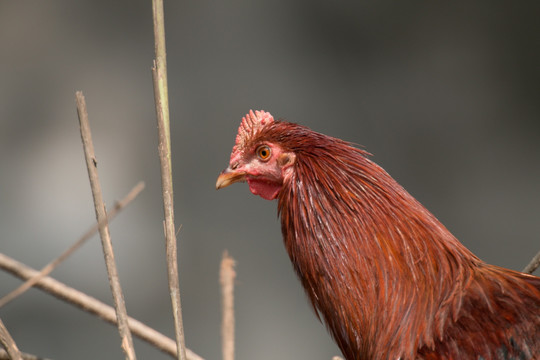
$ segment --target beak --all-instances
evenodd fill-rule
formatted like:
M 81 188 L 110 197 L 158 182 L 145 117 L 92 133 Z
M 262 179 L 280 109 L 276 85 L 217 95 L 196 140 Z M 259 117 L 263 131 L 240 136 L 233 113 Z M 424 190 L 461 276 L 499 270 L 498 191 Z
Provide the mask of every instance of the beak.
M 223 170 L 219 176 L 218 177 L 216 184 L 216 190 L 226 187 L 232 184 L 237 182 L 241 182 L 246 180 L 246 173 L 243 171 L 237 171 L 231 170 L 229 166 L 227 169 Z

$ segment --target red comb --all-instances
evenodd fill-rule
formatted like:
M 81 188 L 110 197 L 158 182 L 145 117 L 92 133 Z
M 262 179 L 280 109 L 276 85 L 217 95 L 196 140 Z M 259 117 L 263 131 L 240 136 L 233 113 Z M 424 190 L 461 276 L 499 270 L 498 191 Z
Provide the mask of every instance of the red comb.
M 263 127 L 268 124 L 272 123 L 274 120 L 273 116 L 269 113 L 263 110 L 257 111 L 250 110 L 250 111 L 247 115 L 243 117 L 237 135 L 235 144 L 235 148 L 241 147 L 256 133 Z

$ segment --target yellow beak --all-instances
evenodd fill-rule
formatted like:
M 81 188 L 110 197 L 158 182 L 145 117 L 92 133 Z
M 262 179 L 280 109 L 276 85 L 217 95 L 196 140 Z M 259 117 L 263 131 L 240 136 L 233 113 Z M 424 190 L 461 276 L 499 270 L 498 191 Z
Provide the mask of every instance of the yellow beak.
M 223 170 L 219 176 L 218 177 L 216 184 L 216 190 L 226 187 L 234 183 L 238 182 L 242 182 L 246 180 L 246 173 L 242 171 L 238 172 L 230 169 L 231 168 L 226 168 L 228 169 Z

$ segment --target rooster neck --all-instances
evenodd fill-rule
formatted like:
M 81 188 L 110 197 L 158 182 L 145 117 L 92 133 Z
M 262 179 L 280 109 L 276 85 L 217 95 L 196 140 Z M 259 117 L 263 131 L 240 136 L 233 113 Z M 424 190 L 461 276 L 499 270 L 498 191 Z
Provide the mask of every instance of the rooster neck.
M 361 150 L 348 146 L 340 152 L 325 152 L 320 150 L 315 156 L 298 154 L 294 174 L 285 184 L 279 196 L 279 208 L 285 245 L 297 273 L 318 315 L 322 316 L 346 358 L 357 358 L 359 349 L 366 358 L 384 358 L 395 359 L 401 356 L 412 357 L 419 346 L 434 343 L 433 334 L 441 335 L 443 326 L 458 311 L 455 296 L 468 280 L 469 268 L 480 261 L 458 242 L 436 219 L 381 168 L 366 158 Z M 440 304 L 448 308 L 441 312 Z

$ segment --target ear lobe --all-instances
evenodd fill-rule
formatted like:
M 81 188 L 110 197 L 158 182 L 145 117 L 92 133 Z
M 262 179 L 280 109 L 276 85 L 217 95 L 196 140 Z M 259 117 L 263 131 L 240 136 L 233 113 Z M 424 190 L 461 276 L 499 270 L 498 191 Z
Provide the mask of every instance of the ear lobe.
M 280 155 L 279 156 L 277 160 L 278 165 L 282 167 L 286 167 L 291 165 L 293 164 L 295 159 L 295 155 L 291 153 L 284 153 Z

